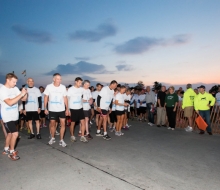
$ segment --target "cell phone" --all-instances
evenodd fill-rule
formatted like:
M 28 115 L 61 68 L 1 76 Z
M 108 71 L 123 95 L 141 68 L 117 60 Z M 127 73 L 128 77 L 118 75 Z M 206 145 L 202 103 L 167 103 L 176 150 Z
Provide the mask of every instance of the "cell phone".
M 27 84 L 23 87 L 27 90 L 28 86 Z

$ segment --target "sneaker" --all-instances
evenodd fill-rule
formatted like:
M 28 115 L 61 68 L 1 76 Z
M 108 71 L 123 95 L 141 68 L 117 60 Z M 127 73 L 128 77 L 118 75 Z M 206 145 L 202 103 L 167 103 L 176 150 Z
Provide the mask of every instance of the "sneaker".
M 77 141 L 75 137 L 76 136 L 71 136 L 70 138 L 71 142 L 76 142 Z
M 4 149 L 2 153 L 3 155 L 7 155 L 10 154 L 9 148 L 8 150 L 6 150 Z
M 88 140 L 85 138 L 87 137 L 81 136 L 80 141 L 86 143 L 88 143 Z
M 48 126 L 45 124 L 43 124 L 44 129 L 46 127 Z
M 33 134 L 29 134 L 31 135 L 27 138 L 30 139 L 35 138 L 35 135 Z
M 55 135 L 60 135 L 60 134 L 56 129 Z
M 185 131 L 188 132 L 192 132 L 193 130 L 193 128 L 189 126 L 188 125 L 188 130 Z
M 99 133 L 97 132 L 96 131 L 96 136 L 103 136 L 104 135 L 103 132 L 100 131 Z
M 130 129 L 126 126 L 122 127 L 123 130 L 128 130 Z
M 60 146 L 65 147 L 68 145 L 63 141 L 65 140 L 60 140 L 59 143 Z
M 185 129 L 185 130 L 187 133 L 190 128 L 190 126 L 187 126 Z
M 92 140 L 94 138 L 89 134 L 85 137 L 89 140 Z
M 131 126 L 132 125 L 128 125 L 127 123 L 126 127 L 130 128 Z
M 173 127 L 172 130 L 175 130 Z
M 121 136 L 122 135 L 118 132 L 115 132 L 116 137 L 117 136 Z
M 51 138 L 49 142 L 47 143 L 50 145 L 54 144 L 56 142 L 55 139 L 56 138 Z
M 171 129 L 171 127 L 166 128 L 169 129 Z
M 92 125 L 93 124 L 90 119 L 90 124 Z
M 119 132 L 121 136 L 125 134 L 124 133 L 123 134 L 120 130 Z
M 82 136 L 82 133 L 80 132 L 79 131 L 78 136 Z
M 38 139 L 42 139 L 40 134 L 37 134 L 36 137 Z
M 19 159 L 21 158 L 17 155 L 18 153 L 18 151 L 13 151 L 13 152 L 8 154 L 8 157 L 14 161 L 18 160 Z
M 108 136 L 108 134 L 107 134 L 103 136 L 103 139 L 107 140 L 111 140 L 111 138 L 112 137 Z
M 44 127 L 42 126 L 44 125 L 40 125 L 40 128 Z
M 115 131 L 115 130 L 114 126 L 113 128 L 112 128 L 108 131 L 113 132 Z

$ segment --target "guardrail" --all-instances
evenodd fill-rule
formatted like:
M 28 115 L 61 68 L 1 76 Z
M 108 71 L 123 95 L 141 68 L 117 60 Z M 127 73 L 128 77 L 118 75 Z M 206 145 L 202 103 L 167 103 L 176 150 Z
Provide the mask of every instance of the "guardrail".
M 220 134 L 220 106 L 215 105 L 215 106 L 210 109 L 211 115 L 210 113 L 211 120 L 211 124 L 212 132 L 216 134 Z M 184 117 L 184 110 L 182 110 L 180 105 L 179 105 L 177 110 L 176 125 L 177 128 L 184 128 L 188 126 L 188 119 Z M 196 116 L 197 118 L 197 114 L 194 110 L 193 115 L 193 130 L 198 131 L 200 131 L 199 130 L 195 121 Z

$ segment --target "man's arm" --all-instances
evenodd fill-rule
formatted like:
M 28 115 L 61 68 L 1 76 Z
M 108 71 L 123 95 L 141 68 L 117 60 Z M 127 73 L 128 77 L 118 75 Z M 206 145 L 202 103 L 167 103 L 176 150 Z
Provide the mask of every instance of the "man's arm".
M 47 105 L 48 103 L 48 95 L 44 95 L 44 102 L 45 114 L 47 112 L 48 115 Z
M 28 95 L 26 95 L 27 93 L 27 91 L 23 88 L 20 94 L 19 95 L 12 99 L 9 98 L 4 100 L 4 101 L 7 105 L 12 106 L 17 103 L 21 98 L 23 102 L 23 97 Z

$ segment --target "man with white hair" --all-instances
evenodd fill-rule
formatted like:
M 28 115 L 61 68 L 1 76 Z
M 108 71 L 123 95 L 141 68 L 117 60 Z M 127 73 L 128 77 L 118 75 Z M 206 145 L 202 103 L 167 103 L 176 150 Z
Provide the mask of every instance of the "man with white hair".
M 187 83 L 186 88 L 187 89 L 183 96 L 182 105 L 182 109 L 184 109 L 184 117 L 187 117 L 188 119 L 188 123 L 189 123 L 188 127 L 185 128 L 186 131 L 189 132 L 193 131 L 192 124 L 193 126 L 192 114 L 193 116 L 194 104 L 194 100 L 197 95 L 196 94 L 192 88 L 192 85 Z

